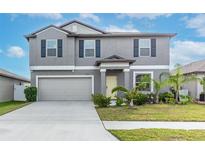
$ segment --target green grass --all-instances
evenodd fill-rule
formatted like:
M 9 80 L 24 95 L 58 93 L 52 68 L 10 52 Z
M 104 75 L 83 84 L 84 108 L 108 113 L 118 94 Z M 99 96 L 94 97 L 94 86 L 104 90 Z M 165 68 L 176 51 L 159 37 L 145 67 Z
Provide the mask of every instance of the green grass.
M 125 141 L 205 141 L 205 130 L 189 130 L 171 129 L 135 129 L 133 130 L 109 130 L 110 132 L 120 140 Z
M 9 101 L 7 102 L 1 102 L 0 105 L 0 115 L 2 115 L 12 111 L 20 108 L 24 106 L 29 104 L 30 103 L 19 101 Z
M 126 106 L 120 107 L 99 108 L 96 108 L 97 111 L 101 119 L 101 120 L 114 121 L 205 121 L 205 105 L 193 104 L 183 105 L 179 105 L 159 104 L 146 104 L 146 105 L 130 108 Z

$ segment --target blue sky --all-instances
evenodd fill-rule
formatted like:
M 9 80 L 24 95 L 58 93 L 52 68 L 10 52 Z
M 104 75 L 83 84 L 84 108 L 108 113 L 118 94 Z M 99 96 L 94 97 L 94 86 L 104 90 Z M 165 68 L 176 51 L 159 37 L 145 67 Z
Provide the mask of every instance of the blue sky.
M 29 55 L 28 47 L 28 43 L 24 37 L 25 34 L 28 34 L 50 24 L 60 25 L 67 21 L 75 19 L 80 20 L 101 29 L 109 31 L 120 31 L 153 32 L 162 32 L 177 33 L 177 36 L 171 40 L 171 67 L 173 67 L 176 63 L 185 64 L 198 60 L 205 59 L 205 14 L 165 14 L 161 13 L 157 14 L 62 14 L 57 13 L 53 14 L 0 14 L 0 68 L 6 69 L 17 74 L 30 78 L 29 63 L 28 55 Z

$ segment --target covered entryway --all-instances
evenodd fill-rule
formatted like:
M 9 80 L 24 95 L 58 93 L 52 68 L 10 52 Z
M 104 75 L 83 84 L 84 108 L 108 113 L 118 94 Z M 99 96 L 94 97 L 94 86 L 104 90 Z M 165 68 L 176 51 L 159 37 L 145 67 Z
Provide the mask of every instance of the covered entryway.
M 44 76 L 46 77 L 39 77 L 38 80 L 38 97 L 39 101 L 50 101 L 59 100 L 63 101 L 68 100 L 91 100 L 91 95 L 93 92 L 93 78 L 88 76 L 89 77 L 83 76 L 66 76 L 58 77 L 52 76 L 48 77 Z
M 112 89 L 116 87 L 117 86 L 123 86 L 128 89 L 130 89 L 130 65 L 136 61 L 133 59 L 128 59 L 121 57 L 117 55 L 112 55 L 112 56 L 99 60 L 96 61 L 96 67 L 97 65 L 100 69 L 101 88 L 101 93 L 111 97 L 112 99 L 116 99 L 115 98 L 114 96 L 117 94 L 112 94 Z

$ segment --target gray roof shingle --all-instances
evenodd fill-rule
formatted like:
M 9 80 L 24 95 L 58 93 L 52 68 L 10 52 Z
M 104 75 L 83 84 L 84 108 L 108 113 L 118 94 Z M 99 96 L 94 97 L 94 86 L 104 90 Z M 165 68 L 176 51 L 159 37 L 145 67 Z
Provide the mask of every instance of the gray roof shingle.
M 14 79 L 27 82 L 30 82 L 30 80 L 28 79 L 18 75 L 5 70 L 0 68 L 0 76 L 2 76 Z
M 201 60 L 199 61 L 193 62 L 189 64 L 182 66 L 181 65 L 181 69 L 184 74 L 197 73 L 205 73 L 205 60 Z

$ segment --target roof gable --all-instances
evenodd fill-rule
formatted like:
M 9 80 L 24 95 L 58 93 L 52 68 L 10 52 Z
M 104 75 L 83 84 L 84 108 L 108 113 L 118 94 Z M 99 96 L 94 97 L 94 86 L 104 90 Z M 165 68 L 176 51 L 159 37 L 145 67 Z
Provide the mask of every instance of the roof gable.
M 60 26 L 59 27 L 66 30 L 70 31 L 77 34 L 103 34 L 107 33 L 103 31 L 94 27 L 81 22 L 76 20 L 74 20 L 69 22 L 68 22 Z
M 96 65 L 98 66 L 102 63 L 109 63 L 116 62 L 114 63 L 119 62 L 123 62 L 131 64 L 135 62 L 135 60 L 133 59 L 128 59 L 121 57 L 117 55 L 114 55 L 107 57 L 103 59 L 99 60 L 96 61 Z
M 35 36 L 47 30 L 52 28 L 67 35 L 69 34 L 73 34 L 73 33 L 67 30 L 63 29 L 60 28 L 54 25 L 51 25 L 47 26 L 38 30 L 39 31 L 36 31 L 30 34 L 25 36 L 28 40 L 30 37 L 37 37 Z

